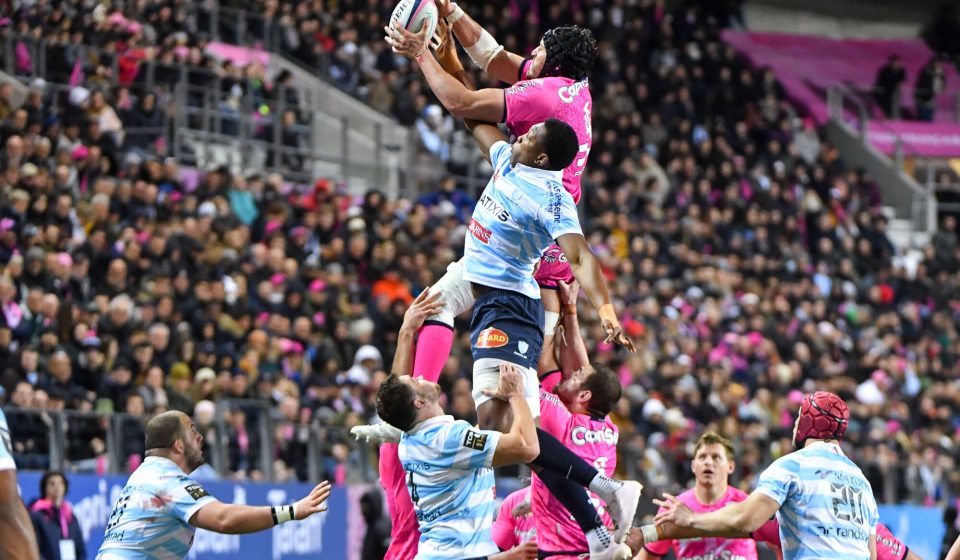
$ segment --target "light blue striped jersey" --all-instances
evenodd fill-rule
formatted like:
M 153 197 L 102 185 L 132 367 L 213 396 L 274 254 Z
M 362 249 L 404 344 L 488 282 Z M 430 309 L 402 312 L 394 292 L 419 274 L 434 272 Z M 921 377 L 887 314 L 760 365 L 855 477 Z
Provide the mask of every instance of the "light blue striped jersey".
M 869 560 L 868 539 L 876 531 L 879 515 L 871 487 L 860 468 L 845 456 L 838 445 L 824 442 L 815 442 L 810 445 L 778 459 L 760 475 L 756 491 L 776 500 L 781 506 L 777 514 L 784 560 L 836 559 L 855 560 Z
M 0 471 L 12 470 L 16 470 L 16 466 L 12 454 L 12 444 L 11 437 L 6 417 L 2 410 L 0 410 Z
M 414 505 L 421 533 L 416 560 L 453 560 L 488 556 L 500 551 L 492 539 L 491 531 L 495 512 L 495 481 L 492 466 L 493 457 L 501 434 L 495 431 L 478 430 L 463 420 L 454 420 L 452 416 L 438 416 L 424 421 L 402 436 L 398 449 L 398 455 L 406 475 L 407 486 Z
M 147 457 L 129 478 L 108 520 L 103 543 L 96 558 L 100 560 L 153 560 L 182 559 L 187 555 L 194 537 L 195 529 L 188 521 L 202 507 L 217 500 L 206 492 L 200 484 L 190 478 L 171 460 L 159 457 Z
M 490 147 L 490 159 L 495 171 L 475 207 L 465 240 L 465 279 L 485 286 L 515 291 L 534 299 L 540 299 L 540 290 L 533 277 L 534 268 L 543 253 L 559 236 L 570 233 L 583 234 L 573 198 L 562 186 L 563 172 L 538 169 L 519 164 L 511 165 L 512 146 L 502 140 Z

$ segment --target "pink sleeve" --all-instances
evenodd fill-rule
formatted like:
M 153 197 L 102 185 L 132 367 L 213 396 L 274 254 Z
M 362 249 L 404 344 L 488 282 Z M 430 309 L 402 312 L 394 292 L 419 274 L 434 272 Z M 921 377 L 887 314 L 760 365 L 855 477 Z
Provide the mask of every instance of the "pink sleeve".
M 764 542 L 777 547 L 781 546 L 779 529 L 779 525 L 776 519 L 771 519 L 765 523 L 758 529 L 751 534 L 756 542 Z
M 540 378 L 540 385 L 542 390 L 549 394 L 553 394 L 555 388 L 560 382 L 562 378 L 562 370 L 554 370 L 544 374 Z
M 518 83 L 504 92 L 505 102 L 505 121 L 510 129 L 516 134 L 523 134 L 532 126 L 554 116 L 557 96 L 551 94 L 550 89 L 543 80 L 529 80 Z
M 559 399 L 555 394 L 548 393 L 541 389 L 540 394 L 541 413 L 540 417 L 541 425 L 541 429 L 563 441 L 564 436 L 563 432 L 571 415 L 567 408 Z
M 497 517 L 494 522 L 491 531 L 492 539 L 499 548 L 504 551 L 509 549 L 517 545 L 516 539 L 515 528 L 516 521 L 513 517 L 511 513 L 516 504 L 516 500 L 511 499 L 516 494 L 510 494 L 501 504 Z

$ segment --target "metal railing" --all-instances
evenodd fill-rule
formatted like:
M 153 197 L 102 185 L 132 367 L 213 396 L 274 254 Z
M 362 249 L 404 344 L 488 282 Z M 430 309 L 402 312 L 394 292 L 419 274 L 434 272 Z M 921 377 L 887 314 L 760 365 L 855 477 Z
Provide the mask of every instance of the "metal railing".
M 850 128 L 865 150 L 870 150 L 874 155 L 870 156 L 886 174 L 891 172 L 901 179 L 900 184 L 909 188 L 888 190 L 885 194 L 891 196 L 893 201 L 901 207 L 901 216 L 910 221 L 912 225 L 910 244 L 915 244 L 917 231 L 932 234 L 936 227 L 937 202 L 931 177 L 919 184 L 906 173 L 906 158 L 910 157 L 913 162 L 924 161 L 918 151 L 898 133 L 893 130 L 882 120 L 871 120 L 869 107 L 861 98 L 845 86 L 833 86 L 827 92 L 828 117 L 831 121 L 843 124 Z M 869 126 L 871 122 L 894 138 L 894 148 L 892 157 L 888 159 L 878 151 L 873 149 L 869 135 Z M 872 170 L 874 177 L 881 180 L 877 172 Z M 881 161 L 890 163 L 880 165 Z
M 319 177 L 347 181 L 359 192 L 368 187 L 381 189 L 392 195 L 410 193 L 406 146 L 410 132 L 398 136 L 393 124 L 388 135 L 383 122 L 366 118 L 332 117 L 323 113 L 321 100 L 315 99 L 310 88 L 296 88 L 299 99 L 297 106 L 289 105 L 286 86 L 279 84 L 269 98 L 255 98 L 249 92 L 242 95 L 234 112 L 227 107 L 228 95 L 224 90 L 225 78 L 208 68 L 183 64 L 163 64 L 153 60 L 142 60 L 132 83 L 126 86 L 134 95 L 157 93 L 159 106 L 171 105 L 174 117 L 167 141 L 173 148 L 173 154 L 182 164 L 203 167 L 212 163 L 227 163 L 235 173 L 262 163 L 262 170 L 281 173 L 288 181 L 307 185 Z M 3 36 L 3 56 L 0 63 L 7 72 L 25 83 L 36 77 L 44 77 L 48 82 L 67 81 L 69 76 L 49 76 L 47 52 L 53 48 L 69 48 L 75 50 L 74 56 L 84 59 L 90 51 L 112 66 L 115 77 L 118 72 L 118 55 L 87 45 L 63 45 L 46 39 L 8 33 Z M 281 118 L 289 108 L 298 114 L 298 123 L 286 128 L 301 138 L 300 146 L 283 145 Z M 14 57 L 15 45 L 22 40 L 31 56 L 32 63 L 27 69 L 19 68 Z M 256 132 L 272 126 L 272 134 L 265 137 Z M 69 86 L 57 85 L 65 91 Z
M 144 429 L 149 416 L 140 417 L 122 413 L 4 407 L 10 429 L 14 458 L 20 468 L 27 470 L 60 470 L 65 472 L 108 473 L 127 473 L 143 457 Z M 316 420 L 308 424 L 291 423 L 281 418 L 275 405 L 259 400 L 225 399 L 218 401 L 213 423 L 208 426 L 198 426 L 204 436 L 210 465 L 220 477 L 233 476 L 230 463 L 230 447 L 231 429 L 228 417 L 231 411 L 242 410 L 247 414 L 247 430 L 259 447 L 250 453 L 258 460 L 249 468 L 259 470 L 267 480 L 275 479 L 274 463 L 278 455 L 276 436 L 277 428 L 287 425 L 306 433 L 306 480 L 320 480 L 325 476 L 332 476 L 332 469 L 326 465 L 332 461 L 330 448 L 335 443 L 341 443 L 351 448 L 345 469 L 351 481 L 368 482 L 375 479 L 377 470 L 371 446 L 354 440 L 343 427 L 325 425 Z M 305 465 L 286 465 L 296 469 Z

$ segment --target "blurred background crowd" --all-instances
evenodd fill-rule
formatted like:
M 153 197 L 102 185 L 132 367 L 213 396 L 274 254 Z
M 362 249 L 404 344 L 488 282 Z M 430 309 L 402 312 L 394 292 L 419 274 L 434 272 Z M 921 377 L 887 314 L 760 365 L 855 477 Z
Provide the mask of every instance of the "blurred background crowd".
M 226 476 L 260 478 L 268 462 L 276 479 L 305 478 L 310 427 L 323 426 L 324 475 L 342 483 L 369 473 L 369 457 L 345 433 L 352 425 L 374 421 L 373 396 L 392 359 L 405 306 L 459 257 L 476 190 L 463 177 L 477 156 L 463 129 L 440 111 L 416 71 L 389 51 L 381 36 L 393 1 L 258 1 L 250 26 L 271 47 L 327 74 L 335 84 L 417 130 L 425 157 L 447 172 L 411 197 L 393 199 L 376 190 L 352 197 L 344 184 L 324 179 L 293 185 L 283 175 L 216 167 L 189 174 L 167 155 L 171 101 L 137 81 L 142 61 L 202 68 L 240 98 L 258 100 L 284 95 L 291 112 L 269 117 L 273 127 L 297 122 L 297 90 L 289 75 L 265 76 L 263 67 L 215 63 L 205 52 L 206 3 L 148 0 L 117 4 L 59 0 L 16 3 L 0 0 L 0 34 L 49 38 L 45 78 L 29 80 L 26 100 L 14 102 L 10 88 L 0 87 L 0 379 L 18 460 L 27 468 L 49 467 L 49 428 L 36 409 L 126 413 L 116 442 L 108 442 L 102 416 L 72 417 L 66 454 L 77 469 L 103 472 L 107 446 L 120 445 L 125 469 L 136 465 L 143 450 L 143 417 L 173 408 L 189 412 L 208 436 L 224 444 Z M 594 312 L 582 304 L 581 317 L 591 355 L 619 371 L 625 390 L 614 417 L 621 430 L 620 470 L 658 493 L 688 484 L 692 443 L 708 427 L 736 441 L 736 484 L 749 489 L 763 466 L 791 449 L 790 434 L 801 394 L 818 389 L 834 391 L 849 401 L 853 418 L 844 447 L 865 471 L 880 502 L 948 504 L 960 493 L 960 384 L 960 290 L 960 251 L 954 218 L 947 215 L 920 259 L 907 259 L 891 242 L 879 192 L 869 174 L 847 165 L 812 122 L 797 114 L 771 70 L 748 66 L 718 35 L 724 27 L 741 24 L 736 2 L 701 2 L 670 11 L 659 1 L 560 0 L 548 3 L 519 0 L 464 7 L 509 49 L 528 54 L 550 26 L 573 23 L 592 28 L 601 49 L 591 80 L 594 140 L 580 204 L 589 243 L 601 259 L 627 332 L 639 346 L 634 356 L 604 344 Z M 464 327 L 441 379 L 449 413 L 473 420 L 468 331 Z M 25 75 L 36 60 L 14 40 L 14 61 Z M 261 421 L 269 425 L 271 446 L 261 445 Z

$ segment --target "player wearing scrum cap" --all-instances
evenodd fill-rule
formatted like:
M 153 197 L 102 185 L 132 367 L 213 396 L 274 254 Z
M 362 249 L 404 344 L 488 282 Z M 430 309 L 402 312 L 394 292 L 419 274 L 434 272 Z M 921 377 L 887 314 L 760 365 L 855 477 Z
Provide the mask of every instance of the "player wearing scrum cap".
M 665 494 L 663 500 L 653 500 L 662 507 L 655 520 L 656 524 L 640 527 L 645 541 L 652 542 L 663 539 L 717 536 L 742 537 L 756 531 L 775 514 L 780 526 L 780 538 L 784 560 L 800 560 L 834 558 L 876 560 L 878 511 L 871 487 L 859 467 L 844 455 L 839 443 L 848 426 L 850 410 L 841 398 L 829 392 L 816 392 L 803 399 L 792 439 L 798 450 L 778 459 L 760 475 L 757 487 L 745 500 L 708 513 L 695 513 L 673 495 Z

